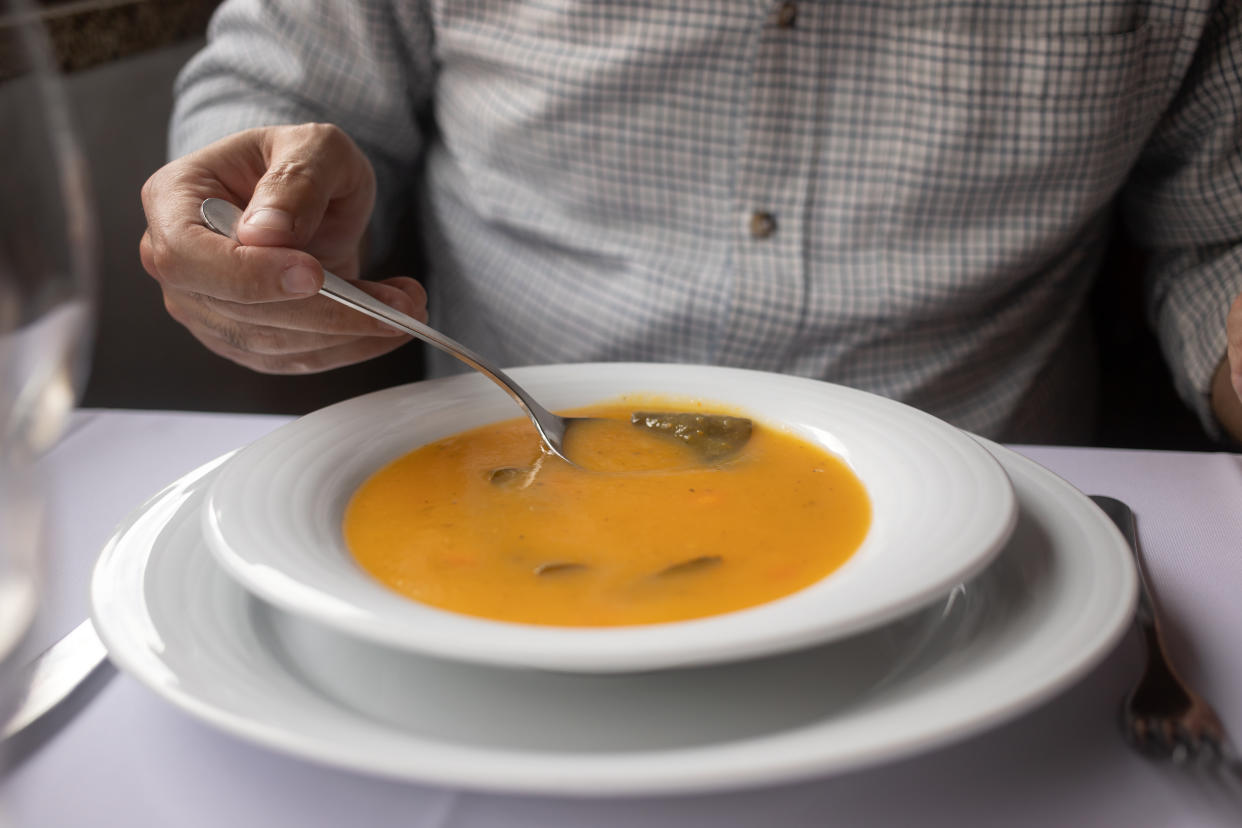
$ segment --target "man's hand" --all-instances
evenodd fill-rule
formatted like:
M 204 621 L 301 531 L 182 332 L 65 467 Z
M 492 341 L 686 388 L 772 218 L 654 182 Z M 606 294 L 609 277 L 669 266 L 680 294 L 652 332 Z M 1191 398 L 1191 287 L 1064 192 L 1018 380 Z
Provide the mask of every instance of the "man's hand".
M 1219 365 L 1212 383 L 1211 398 L 1213 411 L 1218 421 L 1236 442 L 1242 443 L 1242 294 L 1232 304 L 1226 322 L 1228 341 L 1226 358 Z
M 162 286 L 167 312 L 213 352 L 265 373 L 309 373 L 362 361 L 390 351 L 410 339 L 389 327 L 317 294 L 324 267 L 351 281 L 359 277 L 362 242 L 375 198 L 374 174 L 365 156 L 341 130 L 325 124 L 257 128 L 231 136 L 163 167 L 146 182 L 141 193 L 148 226 L 139 246 L 143 266 Z M 380 282 L 358 282 L 360 289 L 417 318 L 426 320 L 426 294 L 419 282 L 401 276 Z M 215 196 L 245 207 L 236 243 L 204 227 L 199 213 L 202 200 Z

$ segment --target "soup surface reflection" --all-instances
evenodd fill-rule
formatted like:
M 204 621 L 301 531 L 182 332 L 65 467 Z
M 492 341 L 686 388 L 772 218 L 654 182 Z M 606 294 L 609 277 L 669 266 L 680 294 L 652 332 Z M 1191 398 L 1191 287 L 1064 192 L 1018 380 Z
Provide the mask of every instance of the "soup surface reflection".
M 593 452 L 589 471 L 543 455 L 529 420 L 517 419 L 475 429 L 428 444 L 392 462 L 363 483 L 349 503 L 343 524 L 346 543 L 361 566 L 387 586 L 419 602 L 474 616 L 544 625 L 595 626 L 644 624 L 689 619 L 750 607 L 793 593 L 835 571 L 861 545 L 870 524 L 870 502 L 860 481 L 839 458 L 793 435 L 755 423 L 749 439 L 733 457 L 708 464 L 687 445 L 628 423 L 635 406 L 608 404 L 572 412 L 616 421 L 574 436 Z M 688 405 L 664 402 L 663 409 L 685 411 Z

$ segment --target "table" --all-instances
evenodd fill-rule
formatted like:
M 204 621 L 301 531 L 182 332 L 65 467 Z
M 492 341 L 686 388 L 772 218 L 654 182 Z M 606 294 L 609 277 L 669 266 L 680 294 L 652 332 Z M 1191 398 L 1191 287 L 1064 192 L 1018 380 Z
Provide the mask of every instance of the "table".
M 468 793 L 371 778 L 303 762 L 239 741 L 179 712 L 127 676 L 120 675 L 58 737 L 0 783 L 0 826 L 21 828 L 260 825 L 491 828 L 754 826 L 897 825 L 1030 825 L 1224 826 L 1242 824 L 1242 805 L 1169 768 L 1148 762 L 1127 750 L 1116 726 L 1117 703 L 1139 674 L 1142 657 L 1137 636 L 1131 633 L 1105 661 L 1065 693 L 1013 722 L 975 738 L 883 767 L 787 786 L 721 794 L 637 799 L 579 800 Z M 1140 535 L 1162 600 L 1183 673 L 1211 699 L 1233 734 L 1242 735 L 1242 455 L 1021 446 L 1015 448 L 1086 491 L 1127 499 L 1138 514 Z M 142 501 L 185 472 L 288 421 L 276 416 L 89 410 L 76 412 L 66 436 L 43 460 L 50 486 L 54 572 L 42 638 L 49 643 L 72 628 L 87 612 L 86 588 L 92 561 L 116 524 Z

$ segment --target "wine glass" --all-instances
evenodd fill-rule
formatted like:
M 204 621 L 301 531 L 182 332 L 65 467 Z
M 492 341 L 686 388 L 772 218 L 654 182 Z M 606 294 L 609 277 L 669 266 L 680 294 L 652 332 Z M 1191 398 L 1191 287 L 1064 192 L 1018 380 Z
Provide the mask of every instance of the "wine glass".
M 29 0 L 0 0 L 0 721 L 4 721 L 15 700 L 14 670 L 29 657 L 28 648 L 46 570 L 44 521 L 46 489 L 41 480 L 38 459 L 59 437 L 85 380 L 92 331 L 96 264 L 96 232 L 84 161 L 71 122 L 71 115 L 37 6 Z

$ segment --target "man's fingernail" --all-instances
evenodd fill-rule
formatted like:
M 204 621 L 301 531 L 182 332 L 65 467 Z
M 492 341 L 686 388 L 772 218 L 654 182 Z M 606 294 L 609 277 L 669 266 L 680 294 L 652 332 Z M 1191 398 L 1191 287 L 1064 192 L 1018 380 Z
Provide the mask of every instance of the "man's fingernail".
M 287 232 L 292 232 L 294 228 L 294 219 L 292 215 L 282 210 L 275 208 L 262 207 L 254 210 L 246 217 L 245 222 L 250 225 L 257 227 Z
M 307 266 L 298 264 L 286 269 L 282 276 L 282 286 L 286 293 L 294 295 L 306 295 L 315 293 L 318 289 L 318 280 L 316 272 Z

